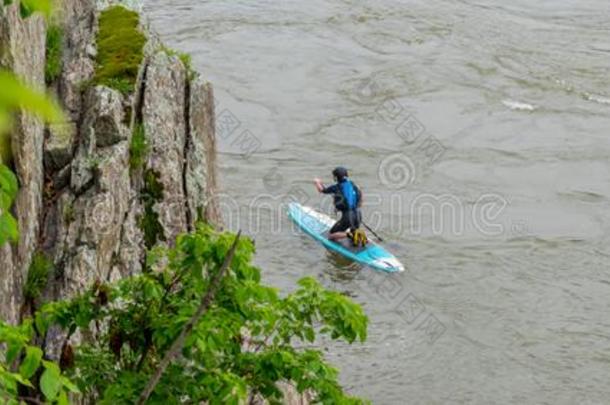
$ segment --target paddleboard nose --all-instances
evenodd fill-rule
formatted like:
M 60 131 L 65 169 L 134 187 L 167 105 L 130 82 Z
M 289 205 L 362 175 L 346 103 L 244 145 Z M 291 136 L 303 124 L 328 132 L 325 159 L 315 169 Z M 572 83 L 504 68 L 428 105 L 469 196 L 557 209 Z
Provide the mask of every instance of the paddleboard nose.
M 376 264 L 387 271 L 392 272 L 400 272 L 404 271 L 404 267 L 396 258 L 390 257 L 392 258 L 385 258 L 376 260 L 375 263 Z

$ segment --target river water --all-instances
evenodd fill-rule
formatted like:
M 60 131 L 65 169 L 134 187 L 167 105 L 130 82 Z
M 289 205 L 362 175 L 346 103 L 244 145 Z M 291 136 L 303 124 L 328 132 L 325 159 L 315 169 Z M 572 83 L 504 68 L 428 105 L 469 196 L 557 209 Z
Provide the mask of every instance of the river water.
M 242 228 L 257 240 L 257 263 L 263 270 L 265 281 L 289 292 L 301 276 L 312 275 L 329 288 L 348 294 L 364 306 L 370 318 L 369 339 L 363 344 L 320 343 L 330 360 L 341 369 L 341 382 L 348 391 L 379 404 L 494 403 L 598 404 L 610 402 L 610 226 L 610 6 L 606 0 L 517 0 L 309 1 L 236 0 L 232 1 L 148 0 L 144 9 L 166 43 L 193 56 L 193 65 L 215 85 L 223 208 L 229 228 Z M 330 212 L 329 201 L 316 194 L 310 179 L 320 176 L 330 182 L 330 170 L 339 163 L 348 167 L 365 194 L 364 218 L 387 240 L 387 245 L 407 267 L 398 275 L 381 274 L 334 257 L 288 224 L 281 205 L 292 198 Z

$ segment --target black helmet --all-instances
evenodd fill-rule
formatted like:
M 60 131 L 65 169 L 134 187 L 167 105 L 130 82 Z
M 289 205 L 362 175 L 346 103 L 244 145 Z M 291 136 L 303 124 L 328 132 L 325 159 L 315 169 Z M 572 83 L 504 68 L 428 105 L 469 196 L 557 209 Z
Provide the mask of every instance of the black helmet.
M 333 176 L 339 181 L 341 181 L 343 178 L 348 177 L 348 172 L 346 168 L 342 167 L 336 167 L 332 172 Z

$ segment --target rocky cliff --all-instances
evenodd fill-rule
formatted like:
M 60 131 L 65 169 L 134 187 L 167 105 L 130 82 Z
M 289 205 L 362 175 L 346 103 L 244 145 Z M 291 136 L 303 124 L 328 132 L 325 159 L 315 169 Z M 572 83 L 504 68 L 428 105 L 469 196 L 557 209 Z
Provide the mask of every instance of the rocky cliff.
M 25 114 L 16 117 L 12 138 L 13 166 L 21 184 L 14 211 L 21 231 L 19 244 L 3 246 L 0 252 L 0 318 L 17 322 L 24 310 L 23 287 L 35 255 L 43 256 L 54 265 L 43 294 L 45 299 L 56 299 L 69 296 L 81 291 L 96 280 L 113 280 L 140 271 L 146 249 L 160 243 L 172 243 L 177 234 L 188 231 L 199 217 L 218 224 L 220 219 L 214 199 L 216 189 L 214 99 L 211 85 L 190 70 L 176 53 L 169 51 L 141 22 L 139 27 L 147 39 L 133 90 L 125 92 L 95 82 L 99 11 L 95 0 L 65 0 L 52 23 L 39 16 L 21 19 L 18 1 L 0 8 L 0 65 L 15 72 L 31 85 L 40 89 L 48 88 L 55 93 L 66 111 L 67 122 L 46 127 L 38 120 Z M 59 74 L 51 80 L 45 80 L 47 30 L 50 23 L 59 25 L 63 43 Z

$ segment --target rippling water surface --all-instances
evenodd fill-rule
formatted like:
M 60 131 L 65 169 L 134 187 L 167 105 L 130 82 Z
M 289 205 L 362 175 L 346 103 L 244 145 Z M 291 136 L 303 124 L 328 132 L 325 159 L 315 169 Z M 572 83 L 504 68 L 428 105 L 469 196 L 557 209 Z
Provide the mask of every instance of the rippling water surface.
M 257 238 L 258 260 L 267 281 L 289 291 L 301 276 L 314 275 L 330 288 L 349 294 L 364 306 L 370 318 L 369 340 L 352 346 L 323 341 L 328 356 L 341 370 L 341 381 L 348 390 L 380 404 L 428 403 L 607 403 L 610 396 L 610 227 L 610 8 L 607 0 L 425 1 L 258 1 L 148 0 L 145 9 L 153 25 L 171 46 L 193 54 L 193 63 L 214 85 L 218 100 L 219 142 L 224 211 L 230 228 L 242 228 Z M 291 228 L 278 207 L 289 197 L 328 210 L 328 203 L 313 192 L 312 177 L 327 177 L 335 164 L 347 165 L 366 194 L 365 218 L 388 240 L 387 245 L 408 268 L 400 275 L 386 275 L 342 261 Z

